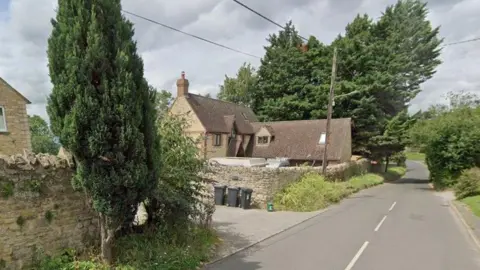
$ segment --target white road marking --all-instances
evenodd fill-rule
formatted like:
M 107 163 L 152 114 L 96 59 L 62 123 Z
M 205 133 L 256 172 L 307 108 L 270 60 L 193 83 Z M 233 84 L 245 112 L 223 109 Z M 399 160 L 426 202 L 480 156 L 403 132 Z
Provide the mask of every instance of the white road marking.
M 389 212 L 392 211 L 396 204 L 396 202 L 394 202 L 389 209 Z
M 351 270 L 355 264 L 358 259 L 359 259 L 361 255 L 364 251 L 368 245 L 369 243 L 367 240 L 361 247 L 354 257 L 350 262 L 345 269 L 346 270 Z
M 385 215 L 378 225 L 376 227 L 374 230 L 376 232 L 377 232 L 385 220 L 386 220 L 387 216 Z

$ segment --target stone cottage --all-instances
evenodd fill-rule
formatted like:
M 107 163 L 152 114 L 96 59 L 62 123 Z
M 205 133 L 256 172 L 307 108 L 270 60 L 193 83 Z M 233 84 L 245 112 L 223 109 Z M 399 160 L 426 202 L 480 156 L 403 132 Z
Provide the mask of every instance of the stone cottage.
M 216 157 L 249 157 L 270 158 L 285 157 L 289 159 L 291 164 L 302 164 L 307 163 L 318 166 L 322 164 L 326 134 L 326 120 L 309 120 L 266 122 L 259 122 L 257 117 L 250 108 L 236 104 L 189 93 L 189 82 L 185 77 L 185 73 L 182 72 L 181 78 L 177 80 L 177 96 L 170 109 L 170 113 L 186 117 L 190 125 L 185 132 L 190 136 L 198 140 L 198 146 L 205 159 Z M 351 145 L 351 119 L 346 117 L 341 119 L 332 119 L 328 159 L 328 164 L 337 164 L 350 160 L 352 154 Z
M 26 105 L 31 103 L 30 101 L 0 77 L 0 154 L 9 155 L 21 153 L 25 150 L 31 150 L 31 140 Z

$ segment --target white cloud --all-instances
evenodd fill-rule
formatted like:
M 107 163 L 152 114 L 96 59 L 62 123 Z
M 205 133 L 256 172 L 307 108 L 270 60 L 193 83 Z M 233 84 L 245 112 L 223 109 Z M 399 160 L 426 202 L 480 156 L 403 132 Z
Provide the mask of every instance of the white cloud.
M 145 65 L 145 75 L 151 84 L 160 89 L 166 89 L 175 93 L 175 82 L 182 70 L 186 72 L 193 92 L 204 94 L 210 93 L 215 95 L 226 74 L 233 76 L 241 64 L 246 61 L 258 66 L 259 60 L 207 44 L 134 17 L 126 15 L 135 25 L 136 37 Z M 33 104 L 29 106 L 29 113 L 46 117 L 45 106 L 46 100 L 51 88 L 48 75 L 46 52 L 47 40 L 51 30 L 50 18 L 54 16 L 54 10 L 57 0 L 10 0 L 8 9 L 0 5 L 0 75 L 30 99 Z M 262 57 L 267 35 L 278 31 L 277 27 L 267 22 L 230 0 L 180 0 L 176 1 L 156 0 L 124 0 L 123 5 L 125 9 L 240 50 Z M 343 32 L 345 26 L 358 13 L 366 13 L 375 18 L 380 16 L 386 5 L 396 3 L 394 0 L 244 0 L 244 3 L 263 13 L 274 20 L 283 23 L 291 18 L 303 36 L 314 35 L 324 42 L 330 42 L 338 33 Z M 426 107 L 443 99 L 442 95 L 451 90 L 463 90 L 480 92 L 480 78 L 478 72 L 480 53 L 480 42 L 446 47 L 442 55 L 443 64 L 439 68 L 433 79 L 424 85 L 424 90 L 412 103 L 412 110 Z M 437 0 L 431 1 L 429 18 L 435 26 L 441 25 L 441 33 L 446 43 L 480 36 L 480 0 Z

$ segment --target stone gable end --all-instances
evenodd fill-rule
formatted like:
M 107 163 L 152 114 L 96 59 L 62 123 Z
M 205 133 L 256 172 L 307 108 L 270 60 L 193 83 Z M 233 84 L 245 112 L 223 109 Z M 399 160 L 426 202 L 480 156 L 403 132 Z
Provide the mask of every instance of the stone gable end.
M 25 150 L 31 150 L 31 141 L 27 111 L 26 109 L 27 101 L 21 96 L 0 80 L 0 107 L 2 107 L 6 123 L 7 131 L 5 132 L 0 131 L 0 154 L 10 155 L 22 153 Z

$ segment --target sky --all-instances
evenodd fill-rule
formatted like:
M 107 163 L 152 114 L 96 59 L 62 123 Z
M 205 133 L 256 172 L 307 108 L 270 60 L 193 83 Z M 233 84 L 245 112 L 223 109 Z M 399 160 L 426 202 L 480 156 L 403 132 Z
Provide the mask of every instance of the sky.
M 135 24 L 135 38 L 145 65 L 145 75 L 150 84 L 160 89 L 166 89 L 176 94 L 175 82 L 183 70 L 190 82 L 190 92 L 201 94 L 209 93 L 215 96 L 226 75 L 234 77 L 241 64 L 247 61 L 257 68 L 260 63 L 258 59 L 226 50 L 172 31 L 128 15 L 124 15 Z M 48 74 L 46 50 L 51 27 L 50 21 L 55 15 L 56 0 L 0 0 L 0 76 L 30 100 L 32 104 L 28 106 L 28 114 L 37 114 L 47 119 L 46 101 L 52 87 Z M 254 55 L 263 56 L 267 35 L 280 31 L 278 27 L 264 20 L 230 0 L 122 0 L 124 9 L 214 41 Z M 321 42 L 330 43 L 356 15 L 365 13 L 374 18 L 378 18 L 388 5 L 395 4 L 395 0 L 242 0 L 245 4 L 282 24 L 291 19 L 302 36 L 315 35 Z M 411 103 L 411 112 L 443 101 L 446 92 L 464 90 L 480 94 L 480 41 L 444 47 L 441 57 L 443 62 L 432 79 L 421 86 L 423 90 Z M 430 12 L 428 17 L 434 27 L 440 26 L 440 33 L 447 43 L 480 37 L 480 0 L 431 0 L 428 5 Z

